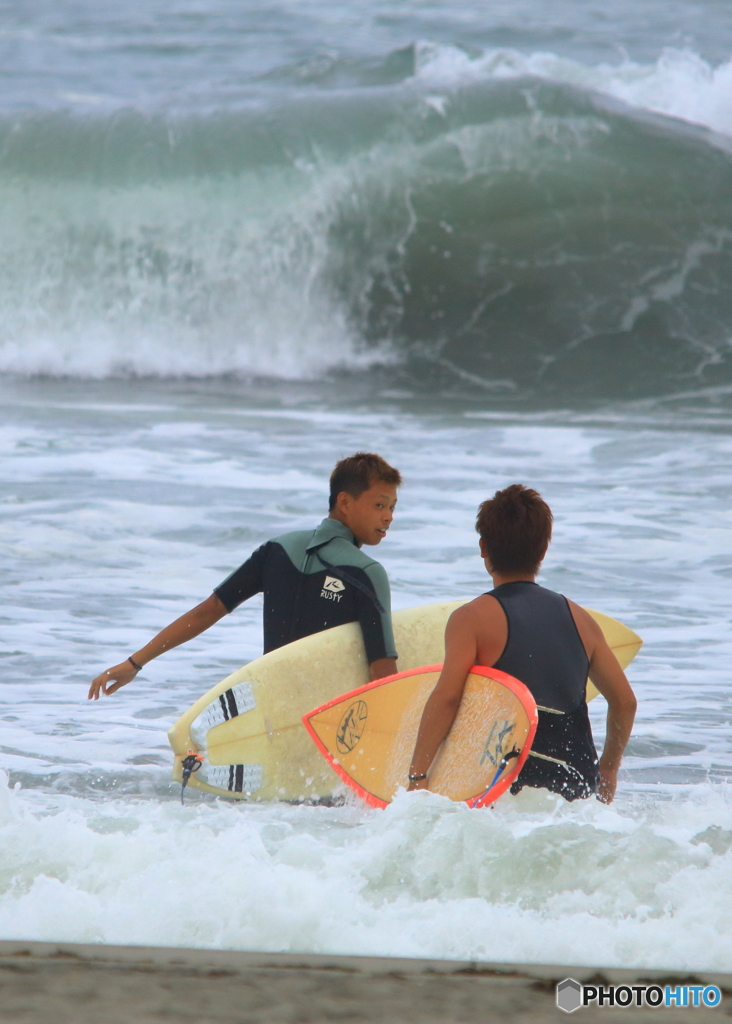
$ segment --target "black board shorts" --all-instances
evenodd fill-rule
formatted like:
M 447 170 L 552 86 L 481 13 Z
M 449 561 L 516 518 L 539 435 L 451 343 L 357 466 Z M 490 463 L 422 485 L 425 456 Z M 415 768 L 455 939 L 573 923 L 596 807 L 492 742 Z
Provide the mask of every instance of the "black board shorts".
M 596 792 L 599 784 L 599 763 L 592 735 L 587 705 L 585 701 L 574 711 L 560 714 L 539 710 L 539 724 L 531 752 L 518 777 L 511 787 L 510 791 L 514 796 L 525 787 L 544 788 L 560 795 L 569 801 L 587 798 Z

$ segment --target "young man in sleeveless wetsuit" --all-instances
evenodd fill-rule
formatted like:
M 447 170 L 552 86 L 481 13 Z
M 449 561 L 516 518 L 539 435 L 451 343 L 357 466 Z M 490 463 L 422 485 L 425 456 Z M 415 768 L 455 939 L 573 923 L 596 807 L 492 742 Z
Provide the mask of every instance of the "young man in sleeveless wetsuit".
M 216 588 L 209 598 L 170 624 L 131 657 L 97 676 L 91 684 L 89 699 L 98 699 L 101 694 L 111 694 L 130 682 L 146 663 L 168 650 L 194 638 L 253 595 L 264 592 L 264 654 L 306 636 L 356 620 L 361 626 L 371 680 L 396 672 L 396 653 L 391 622 L 389 581 L 382 566 L 361 551 L 361 545 L 379 545 L 392 522 L 401 475 L 378 455 L 360 452 L 337 463 L 330 479 L 330 513 L 315 530 L 287 533 L 265 543 Z
M 456 715 L 469 669 L 475 664 L 496 667 L 521 680 L 531 691 L 539 708 L 539 722 L 531 753 L 510 791 L 515 794 L 525 786 L 549 789 L 572 801 L 596 793 L 601 801 L 611 803 L 615 793 L 620 762 L 633 725 L 637 699 L 595 620 L 577 604 L 536 584 L 535 577 L 551 540 L 552 512 L 537 492 L 515 483 L 480 505 L 476 526 L 479 533 L 481 554 L 495 589 L 456 610 L 447 622 L 445 664 L 434 690 L 425 706 L 410 771 L 410 790 L 428 788 L 427 773 Z M 606 741 L 599 764 L 593 741 L 585 696 L 588 674 L 608 704 Z

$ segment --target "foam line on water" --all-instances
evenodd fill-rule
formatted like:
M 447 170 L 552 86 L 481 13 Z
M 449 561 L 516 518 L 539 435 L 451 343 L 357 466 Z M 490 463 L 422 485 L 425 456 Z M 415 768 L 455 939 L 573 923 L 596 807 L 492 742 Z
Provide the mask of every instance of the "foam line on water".
M 272 806 L 177 806 L 121 800 L 103 804 L 78 797 L 30 799 L 21 791 L 9 791 L 4 777 L 0 786 L 0 928 L 5 937 L 100 942 L 538 962 L 566 962 L 727 971 L 732 964 L 726 930 L 732 896 L 729 849 L 732 842 L 732 813 L 725 791 L 709 787 L 656 808 L 605 808 L 594 802 L 579 806 L 537 793 L 499 804 L 494 811 L 472 811 L 430 794 L 402 795 L 383 813 L 353 807 L 318 810 Z

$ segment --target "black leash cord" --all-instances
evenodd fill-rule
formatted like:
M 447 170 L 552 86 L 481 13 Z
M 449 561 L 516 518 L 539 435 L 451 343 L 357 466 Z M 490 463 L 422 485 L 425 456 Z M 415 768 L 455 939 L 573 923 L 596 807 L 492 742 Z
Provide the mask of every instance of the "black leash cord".
M 509 760 L 517 758 L 520 756 L 521 751 L 515 748 L 514 748 L 503 757 L 501 761 L 499 766 L 500 770 L 504 770 L 507 765 Z
M 184 805 L 184 791 L 192 774 L 199 770 L 203 762 L 203 757 L 199 754 L 189 751 L 188 755 L 181 762 L 183 771 L 182 776 L 181 799 L 181 804 Z
M 489 787 L 476 797 L 471 800 L 469 805 L 472 809 L 483 799 L 487 796 L 487 795 L 497 783 L 507 766 L 509 761 L 520 756 L 521 750 L 514 748 L 505 755 L 504 755 L 499 764 L 495 775 Z

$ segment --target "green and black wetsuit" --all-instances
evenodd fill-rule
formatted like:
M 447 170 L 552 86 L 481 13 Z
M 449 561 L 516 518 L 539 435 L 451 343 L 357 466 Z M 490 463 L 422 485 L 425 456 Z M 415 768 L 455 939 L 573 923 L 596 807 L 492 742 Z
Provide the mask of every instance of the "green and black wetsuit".
M 293 641 L 345 623 L 357 621 L 361 626 L 368 663 L 396 655 L 391 620 L 389 582 L 383 567 L 360 550 L 351 531 L 338 520 L 327 518 L 315 530 L 288 533 L 267 542 L 259 548 L 214 591 L 229 612 L 249 598 L 260 592 L 264 594 L 264 653 L 272 651 Z

